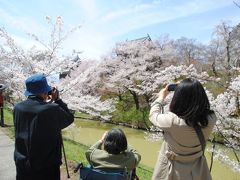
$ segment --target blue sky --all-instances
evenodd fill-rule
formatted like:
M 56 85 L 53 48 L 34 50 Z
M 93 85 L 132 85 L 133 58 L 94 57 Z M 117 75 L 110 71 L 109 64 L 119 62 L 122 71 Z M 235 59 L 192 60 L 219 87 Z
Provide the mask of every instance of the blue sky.
M 0 0 L 0 26 L 5 28 L 15 39 L 16 42 L 26 48 L 31 47 L 34 43 L 26 33 L 33 33 L 37 35 L 42 39 L 47 39 L 49 34 L 49 28 L 45 17 L 48 16 L 54 19 L 58 16 L 62 17 L 64 21 L 64 30 L 66 31 L 77 25 L 82 25 L 82 27 L 74 33 L 70 35 L 63 45 L 63 53 L 70 54 L 72 49 L 83 51 L 81 58 L 97 58 L 111 51 L 111 50 L 117 42 L 143 37 L 149 34 L 154 40 L 164 34 L 169 34 L 170 38 L 176 39 L 182 36 L 195 39 L 206 44 L 210 40 L 215 26 L 222 21 L 228 21 L 233 25 L 240 23 L 240 9 L 230 0 L 137 0 L 46 0 Z M 240 4 L 240 0 L 235 1 Z

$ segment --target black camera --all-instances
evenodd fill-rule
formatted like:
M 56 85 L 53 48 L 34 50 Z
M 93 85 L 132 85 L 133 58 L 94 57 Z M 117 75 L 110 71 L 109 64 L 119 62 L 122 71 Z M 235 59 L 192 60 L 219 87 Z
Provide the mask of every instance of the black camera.
M 170 91 L 175 91 L 175 90 L 177 86 L 177 84 L 172 84 L 168 85 L 168 86 L 167 90 Z
M 52 95 L 52 93 L 55 89 L 55 87 L 53 87 L 48 93 L 48 95 Z
M 52 91 L 51 89 L 48 93 L 48 95 L 52 95 Z

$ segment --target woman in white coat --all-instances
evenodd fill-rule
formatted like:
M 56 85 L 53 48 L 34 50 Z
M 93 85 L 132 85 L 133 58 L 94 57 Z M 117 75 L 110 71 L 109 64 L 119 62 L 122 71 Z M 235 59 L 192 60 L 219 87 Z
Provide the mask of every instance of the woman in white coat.
M 209 137 L 216 122 L 216 117 L 213 111 L 210 110 L 210 105 L 205 90 L 199 81 L 189 78 L 183 80 L 177 85 L 172 99 L 170 105 L 169 112 L 164 113 L 161 111 L 163 108 L 165 97 L 169 94 L 168 86 L 167 86 L 161 90 L 157 99 L 152 104 L 150 112 L 150 121 L 156 126 L 163 130 L 164 141 L 161 147 L 158 159 L 156 163 L 153 175 L 152 180 L 212 180 L 204 153 L 204 144 Z M 202 134 L 202 141 L 199 134 L 196 129 Z

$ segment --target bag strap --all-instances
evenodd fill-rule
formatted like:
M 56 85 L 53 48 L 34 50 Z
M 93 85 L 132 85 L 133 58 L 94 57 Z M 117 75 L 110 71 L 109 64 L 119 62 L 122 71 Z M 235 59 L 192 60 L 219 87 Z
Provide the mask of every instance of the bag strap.
M 136 169 L 135 167 L 132 171 L 132 173 L 131 180 L 139 180 L 139 178 L 136 173 Z
M 206 144 L 206 142 L 202 131 L 200 126 L 199 125 L 195 125 L 193 128 L 195 129 L 196 133 L 201 144 L 202 149 L 203 153 L 203 155 L 204 155 Z
M 216 143 L 215 138 L 215 134 L 212 141 L 213 144 L 212 149 L 211 158 L 210 169 L 209 167 L 210 171 L 211 172 L 213 164 L 214 151 L 215 145 L 215 141 Z

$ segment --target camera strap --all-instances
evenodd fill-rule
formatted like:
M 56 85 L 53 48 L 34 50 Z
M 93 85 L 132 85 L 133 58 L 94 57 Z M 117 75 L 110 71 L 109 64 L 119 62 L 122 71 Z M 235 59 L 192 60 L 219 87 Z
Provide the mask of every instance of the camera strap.
M 211 159 L 210 168 L 209 167 L 210 171 L 211 172 L 213 164 L 214 151 L 215 145 L 215 134 L 212 141 L 213 146 L 212 147 Z
M 202 149 L 203 153 L 203 156 L 205 156 L 204 153 L 206 145 L 206 142 L 200 126 L 199 125 L 195 125 L 194 128 L 201 144 Z M 211 172 L 213 164 L 214 149 L 215 147 L 215 135 L 212 141 L 213 144 L 211 157 L 210 168 L 209 167 L 210 172 Z
M 199 140 L 202 148 L 203 154 L 205 156 L 204 154 L 206 145 L 206 142 L 202 131 L 200 126 L 199 125 L 195 125 L 194 128 L 198 137 Z

